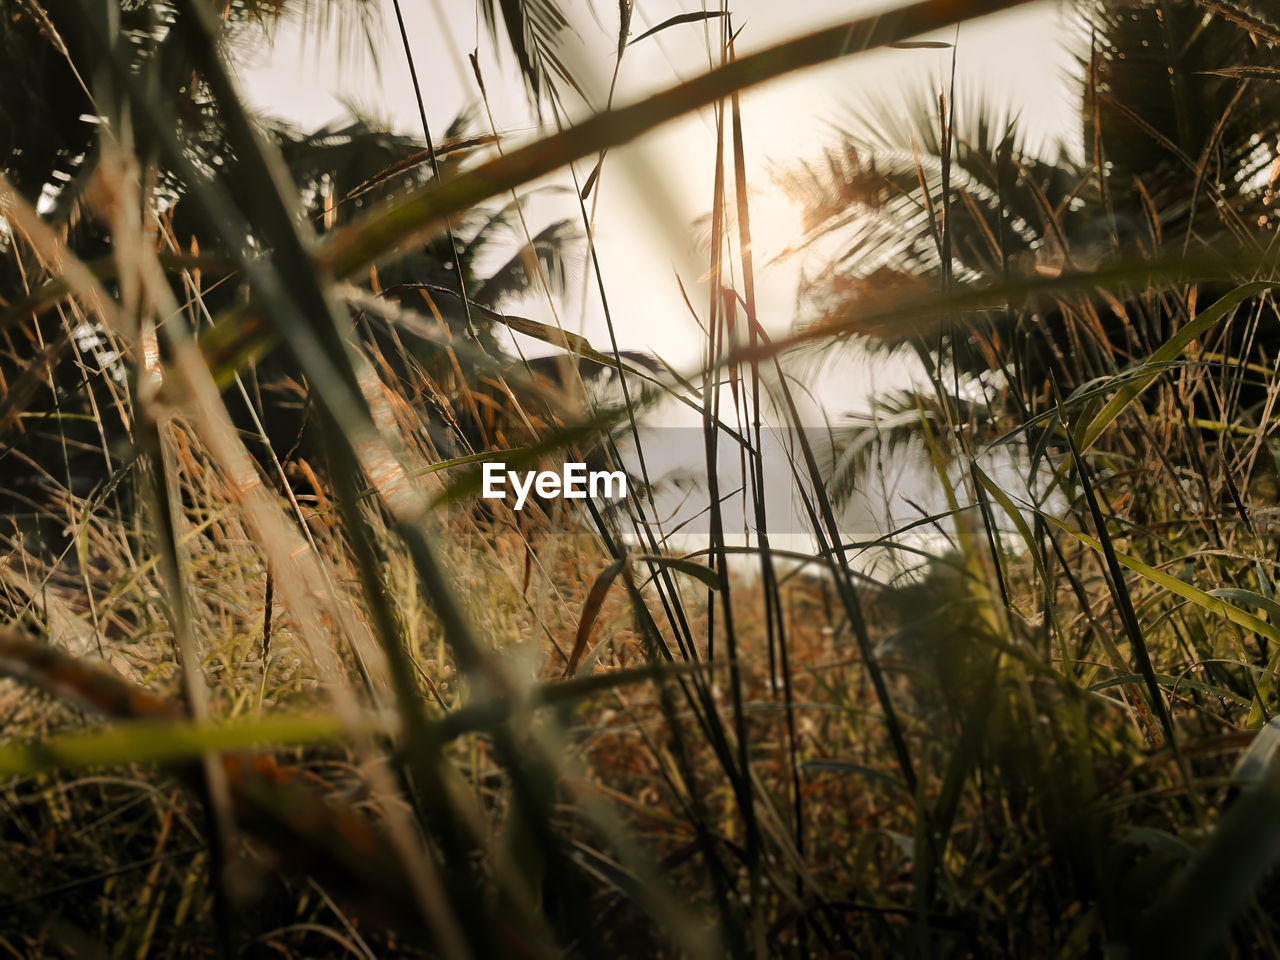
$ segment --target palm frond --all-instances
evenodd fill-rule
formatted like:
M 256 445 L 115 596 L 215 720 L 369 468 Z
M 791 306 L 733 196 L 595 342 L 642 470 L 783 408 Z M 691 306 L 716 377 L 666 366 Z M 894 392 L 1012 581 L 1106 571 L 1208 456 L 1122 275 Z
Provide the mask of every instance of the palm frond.
M 533 236 L 530 243 L 525 245 L 505 263 L 490 274 L 475 291 L 475 299 L 491 306 L 498 306 L 510 297 L 537 287 L 537 278 L 529 275 L 530 258 L 535 257 L 552 293 L 559 295 L 565 291 L 569 277 L 569 265 L 578 244 L 582 239 L 581 231 L 575 221 L 561 220 L 551 224 Z
M 562 83 L 579 90 L 578 84 L 557 53 L 562 36 L 569 28 L 569 22 L 555 0 L 478 0 L 488 31 L 495 42 L 499 42 L 499 14 L 506 42 L 518 64 L 531 100 L 540 113 L 543 100 L 559 101 L 560 93 L 557 84 Z
M 876 397 L 868 410 L 848 414 L 828 428 L 829 445 L 820 448 L 820 462 L 826 482 L 827 495 L 838 505 L 846 505 L 854 494 L 864 487 L 867 475 L 877 462 L 923 448 L 925 427 L 935 435 L 949 424 L 959 424 L 976 436 L 989 435 L 995 422 L 991 407 L 986 402 L 949 394 L 927 393 L 910 390 L 895 390 Z

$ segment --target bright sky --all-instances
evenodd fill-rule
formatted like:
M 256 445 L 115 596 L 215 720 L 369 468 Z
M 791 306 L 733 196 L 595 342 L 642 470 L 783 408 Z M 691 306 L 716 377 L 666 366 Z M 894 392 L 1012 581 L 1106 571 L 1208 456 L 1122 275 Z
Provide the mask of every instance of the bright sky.
M 696 361 L 698 339 L 673 277 L 678 269 L 699 307 L 706 256 L 693 257 L 690 222 L 710 209 L 716 138 L 710 109 L 663 127 L 610 156 L 601 179 L 597 216 L 598 245 L 612 310 L 623 346 L 653 350 L 682 365 Z M 791 75 L 750 92 L 743 100 L 747 160 L 753 192 L 753 227 L 765 254 L 797 236 L 800 215 L 769 182 L 770 167 L 814 156 L 835 138 L 833 126 L 862 104 L 892 102 L 910 85 L 936 85 L 951 72 L 951 50 L 897 50 L 874 53 Z M 383 15 L 377 66 L 350 29 L 343 31 L 347 55 L 336 69 L 333 38 L 319 45 L 290 25 L 241 75 L 245 93 L 261 110 L 312 128 L 345 117 L 345 103 L 354 103 L 409 133 L 420 133 L 417 109 L 390 0 L 371 0 Z M 1071 128 L 1074 107 L 1062 79 L 1070 65 L 1057 6 L 1040 3 L 970 24 L 960 29 L 956 53 L 957 89 L 975 88 L 1021 112 L 1024 127 L 1036 138 Z M 443 129 L 459 110 L 479 98 L 465 55 L 478 49 L 498 129 L 518 143 L 536 133 L 508 54 L 497 61 L 474 0 L 416 0 L 402 4 L 433 133 Z M 702 23 L 676 25 L 627 49 L 614 102 L 625 103 L 707 69 L 708 51 Z M 867 0 L 738 0 L 732 7 L 742 53 L 884 6 Z M 616 58 L 617 6 L 609 2 L 587 5 L 564 0 L 575 27 L 562 49 L 565 58 L 597 106 L 603 103 Z M 793 259 L 759 277 L 762 316 L 776 329 L 789 324 L 799 263 Z M 636 5 L 632 36 L 677 14 L 700 9 L 692 0 L 647 0 Z M 560 321 L 596 341 L 605 331 L 595 299 L 564 312 Z M 577 216 L 571 200 L 560 207 L 533 201 L 530 217 Z M 580 179 L 590 170 L 592 161 L 579 164 Z M 954 29 L 932 39 L 956 40 Z
M 655 352 L 682 369 L 696 368 L 702 338 L 681 297 L 677 272 L 700 313 L 707 308 L 706 253 L 695 250 L 690 224 L 710 210 L 715 158 L 714 114 L 708 109 L 654 131 L 609 155 L 597 188 L 596 241 L 620 347 Z M 800 216 L 771 184 L 769 170 L 818 155 L 860 106 L 897 104 L 905 90 L 949 83 L 953 53 L 950 49 L 876 51 L 782 78 L 744 94 L 742 104 L 756 252 L 766 255 L 798 237 Z M 318 44 L 290 26 L 240 74 L 245 93 L 262 111 L 312 129 L 344 117 L 351 102 L 407 133 L 420 134 L 420 122 L 391 0 L 370 0 L 382 15 L 377 66 L 350 29 L 341 36 L 346 52 L 339 67 L 334 37 Z M 1041 2 L 928 38 L 956 43 L 956 91 L 974 91 L 1017 114 L 1031 142 L 1072 135 L 1078 112 L 1066 80 L 1072 65 L 1063 15 L 1055 2 Z M 496 54 L 473 0 L 415 0 L 402 3 L 429 120 L 437 136 L 460 110 L 480 98 L 465 55 L 477 49 L 496 125 L 514 143 L 537 134 L 509 53 Z M 703 23 L 676 25 L 626 50 L 614 103 L 626 103 L 704 71 L 710 66 Z M 813 29 L 885 8 L 872 0 L 737 0 L 732 6 L 740 54 Z M 574 26 L 561 54 L 597 109 L 603 105 L 616 59 L 617 4 L 561 1 Z M 907 368 L 866 360 L 851 350 L 847 363 L 812 386 L 834 414 L 864 406 L 868 394 L 905 383 Z M 790 325 L 803 259 L 796 257 L 757 272 L 761 319 L 774 330 Z M 560 309 L 560 322 L 607 350 L 608 336 L 590 274 L 581 267 L 574 288 L 588 291 Z M 636 4 L 632 37 L 676 15 L 702 9 L 696 0 L 646 0 Z M 527 211 L 533 231 L 555 217 L 579 217 L 572 197 L 530 201 Z M 547 323 L 555 319 L 545 301 L 521 306 L 519 311 Z M 580 182 L 594 165 L 594 159 L 578 164 Z M 548 182 L 572 184 L 566 174 Z M 713 46 L 719 28 L 709 22 Z

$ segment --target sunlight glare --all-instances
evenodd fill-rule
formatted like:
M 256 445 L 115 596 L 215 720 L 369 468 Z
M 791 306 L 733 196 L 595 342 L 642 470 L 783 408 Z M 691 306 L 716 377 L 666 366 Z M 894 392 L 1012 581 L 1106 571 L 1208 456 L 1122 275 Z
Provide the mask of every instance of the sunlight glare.
M 804 210 L 781 189 L 775 187 L 765 191 L 760 191 L 752 194 L 750 210 L 753 245 L 762 256 L 771 259 L 781 259 L 796 251 L 802 244 L 805 237 Z

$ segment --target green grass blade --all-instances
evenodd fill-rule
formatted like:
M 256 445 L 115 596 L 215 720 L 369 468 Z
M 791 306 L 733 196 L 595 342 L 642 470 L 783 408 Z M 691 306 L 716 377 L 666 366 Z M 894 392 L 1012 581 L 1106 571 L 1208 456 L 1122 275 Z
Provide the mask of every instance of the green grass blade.
M 353 730 L 334 714 L 283 714 L 237 718 L 226 722 L 146 721 L 119 724 L 87 733 L 62 734 L 33 743 L 11 743 L 0 746 L 0 776 L 28 776 L 53 770 L 73 770 L 103 766 L 188 760 L 210 752 L 250 750 L 269 744 L 273 748 L 339 741 L 358 734 L 391 735 L 398 728 L 392 717 L 369 716 Z
M 1254 281 L 1238 287 L 1201 312 L 1155 351 L 1143 365 L 1162 365 L 1174 360 L 1195 340 L 1224 318 L 1241 303 L 1267 291 L 1280 288 L 1280 282 Z M 1111 400 L 1077 436 L 1077 442 L 1082 452 L 1089 449 L 1107 427 L 1154 381 L 1161 371 L 1156 370 L 1126 382 Z

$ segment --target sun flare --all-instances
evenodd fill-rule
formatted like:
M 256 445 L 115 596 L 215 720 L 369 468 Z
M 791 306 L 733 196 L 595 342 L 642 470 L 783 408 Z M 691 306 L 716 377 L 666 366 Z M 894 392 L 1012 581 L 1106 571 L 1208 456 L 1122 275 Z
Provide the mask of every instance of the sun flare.
M 775 187 L 766 191 L 762 190 L 752 196 L 750 209 L 753 245 L 763 255 L 769 258 L 778 257 L 791 252 L 802 246 L 805 238 L 804 210 L 782 190 Z

